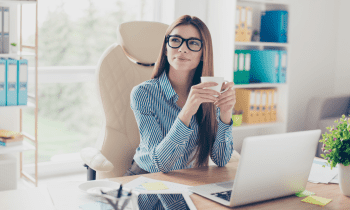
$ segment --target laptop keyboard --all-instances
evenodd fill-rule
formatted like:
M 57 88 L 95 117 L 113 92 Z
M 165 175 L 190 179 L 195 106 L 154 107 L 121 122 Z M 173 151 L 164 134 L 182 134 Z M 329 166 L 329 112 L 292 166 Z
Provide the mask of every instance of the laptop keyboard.
M 228 190 L 230 191 L 226 191 L 215 193 L 210 194 L 213 195 L 217 197 L 221 198 L 225 200 L 230 201 L 230 197 L 231 197 L 232 190 Z

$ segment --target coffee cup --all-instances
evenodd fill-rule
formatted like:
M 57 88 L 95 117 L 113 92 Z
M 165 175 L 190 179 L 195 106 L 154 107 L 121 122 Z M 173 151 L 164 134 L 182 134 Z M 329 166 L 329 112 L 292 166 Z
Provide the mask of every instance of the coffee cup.
M 221 92 L 221 89 L 224 82 L 230 82 L 226 80 L 225 81 L 223 77 L 206 76 L 202 76 L 201 78 L 201 82 L 216 82 L 218 85 L 210 87 L 207 88 L 214 90 L 218 92 L 223 93 L 229 89 L 230 88 L 228 88 Z M 214 97 L 218 97 L 218 95 L 213 95 Z

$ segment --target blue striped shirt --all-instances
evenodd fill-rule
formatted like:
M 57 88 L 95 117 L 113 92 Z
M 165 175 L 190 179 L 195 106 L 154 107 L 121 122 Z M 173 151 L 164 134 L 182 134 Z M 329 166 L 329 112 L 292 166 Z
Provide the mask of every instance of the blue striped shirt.
M 134 113 L 140 133 L 140 144 L 136 151 L 134 158 L 139 167 L 149 172 L 153 173 L 162 171 L 166 173 L 170 171 L 193 167 L 194 161 L 187 165 L 187 162 L 191 160 L 197 148 L 199 138 L 198 125 L 194 114 L 192 117 L 188 128 L 178 117 L 181 109 L 176 103 L 179 97 L 171 85 L 165 70 L 158 78 L 152 79 L 144 82 L 132 88 L 130 105 Z M 230 159 L 233 151 L 232 118 L 229 125 L 222 122 L 220 118 L 220 109 L 217 107 L 217 114 L 218 128 L 216 136 L 210 156 L 213 162 L 219 166 L 225 166 Z

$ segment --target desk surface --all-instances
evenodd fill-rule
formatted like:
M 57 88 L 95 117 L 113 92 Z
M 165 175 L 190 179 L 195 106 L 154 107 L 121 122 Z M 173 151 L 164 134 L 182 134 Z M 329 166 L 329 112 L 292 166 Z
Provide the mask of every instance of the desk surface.
M 325 209 L 350 209 L 350 197 L 344 196 L 341 192 L 338 184 L 316 184 L 308 182 L 306 188 L 309 191 L 314 192 L 316 196 L 332 199 L 332 201 L 324 207 L 303 202 L 301 202 L 302 198 L 295 196 L 290 196 L 243 206 L 234 208 L 235 209 L 270 209 L 315 209 L 319 210 L 320 208 Z M 163 173 L 143 174 L 142 176 L 154 179 L 173 182 L 193 186 L 201 185 L 232 180 L 236 172 L 238 166 L 238 162 L 230 162 L 224 167 L 213 166 L 180 170 L 167 173 L 168 174 Z M 232 209 L 193 193 L 190 197 L 198 210 L 205 209 L 211 210 L 214 209 Z M 115 181 L 124 184 L 140 176 L 141 175 L 135 175 L 137 176 L 122 177 L 110 179 L 111 181 Z
M 6 191 L 0 192 L 0 209 L 53 209 L 53 204 L 55 209 L 59 210 L 78 209 L 81 203 L 92 202 L 94 201 L 90 198 L 87 200 L 87 195 L 79 191 L 77 186 L 82 182 L 73 182 L 66 181 L 62 183 L 56 183 L 49 188 L 50 193 L 45 189 L 36 188 L 32 189 Z M 265 210 L 276 209 L 322 209 L 350 209 L 350 197 L 344 196 L 341 192 L 338 184 L 315 184 L 307 182 L 306 189 L 317 194 L 315 195 L 333 200 L 324 207 L 301 202 L 302 198 L 295 196 L 290 196 L 234 208 L 233 209 L 261 209 Z M 235 174 L 239 163 L 233 160 L 224 167 L 211 166 L 207 167 L 180 170 L 170 172 L 166 174 L 162 173 L 144 174 L 142 176 L 154 179 L 173 182 L 188 185 L 194 186 L 231 180 Z M 195 194 L 191 194 L 191 198 L 198 210 L 207 209 L 232 209 Z M 112 181 L 116 181 L 124 184 L 140 176 L 121 177 L 110 179 Z

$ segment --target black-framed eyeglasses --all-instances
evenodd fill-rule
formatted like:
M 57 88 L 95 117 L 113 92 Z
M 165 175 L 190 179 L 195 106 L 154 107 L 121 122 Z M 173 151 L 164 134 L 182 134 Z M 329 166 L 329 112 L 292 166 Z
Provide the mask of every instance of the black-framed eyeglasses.
M 186 42 L 186 44 L 189 50 L 196 52 L 200 51 L 202 47 L 203 43 L 200 39 L 194 38 L 185 39 L 177 35 L 168 35 L 166 38 L 166 42 L 167 42 L 169 47 L 174 48 L 179 48 L 184 43 L 182 42 Z

